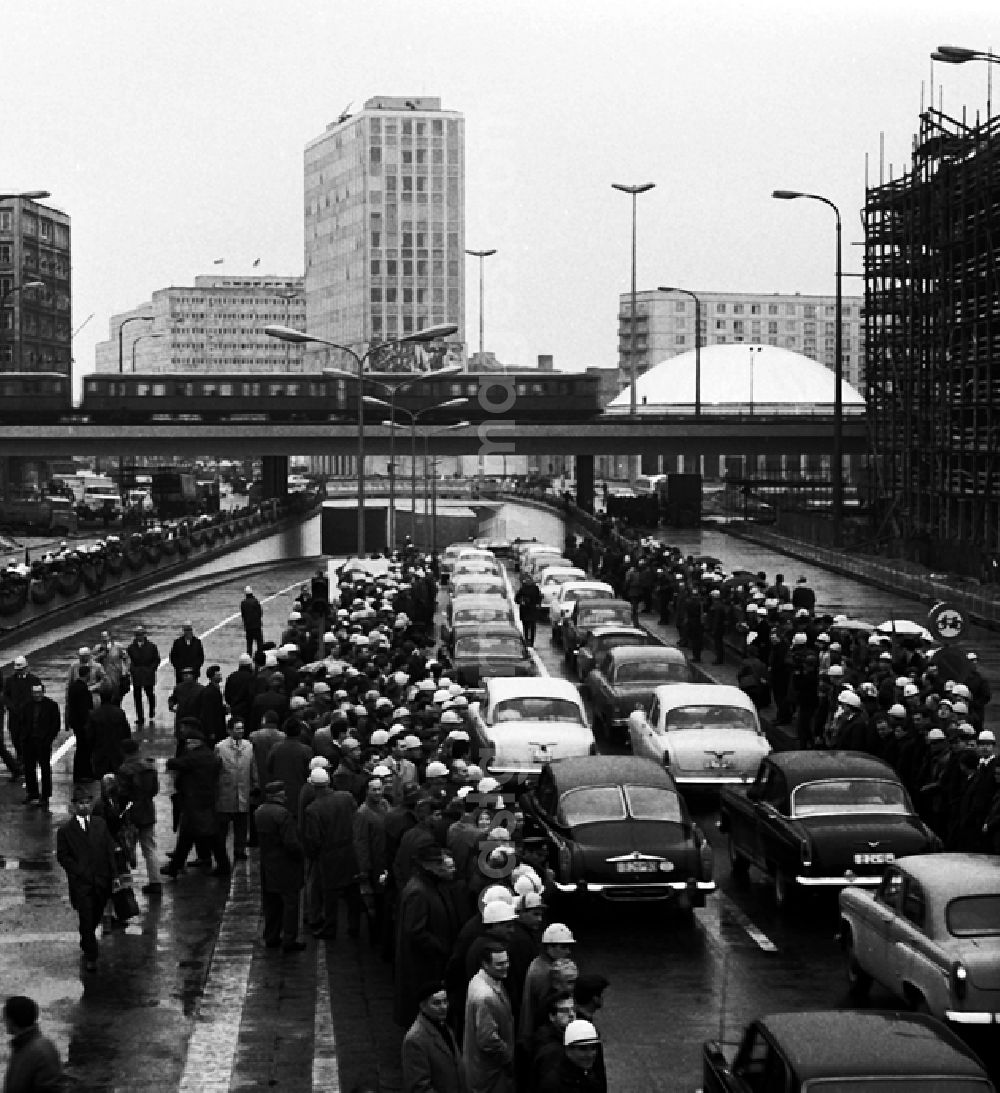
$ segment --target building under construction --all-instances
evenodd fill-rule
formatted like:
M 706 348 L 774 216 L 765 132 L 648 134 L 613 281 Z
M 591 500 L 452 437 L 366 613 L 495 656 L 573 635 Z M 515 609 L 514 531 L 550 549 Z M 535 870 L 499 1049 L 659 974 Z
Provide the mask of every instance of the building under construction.
M 932 109 L 922 114 L 910 169 L 901 178 L 867 189 L 865 211 L 866 326 L 869 412 L 876 463 L 877 537 L 901 545 L 907 554 L 937 567 L 991 578 L 1000 552 L 1000 165 L 1000 118 L 969 126 Z

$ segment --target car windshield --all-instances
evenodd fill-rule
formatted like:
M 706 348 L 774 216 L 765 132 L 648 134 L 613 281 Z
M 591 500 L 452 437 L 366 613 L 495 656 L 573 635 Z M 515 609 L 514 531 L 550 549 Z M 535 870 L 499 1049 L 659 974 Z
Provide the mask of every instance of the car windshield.
M 674 791 L 660 787 L 627 785 L 625 791 L 629 814 L 636 820 L 653 820 L 679 822 L 682 820 L 682 807 L 679 795 Z
M 579 572 L 571 573 L 561 572 L 543 572 L 540 584 L 560 586 L 573 580 L 579 580 L 581 575 Z
M 456 611 L 453 618 L 455 624 L 475 622 L 484 622 L 503 621 L 509 618 L 510 613 L 500 606 L 494 608 L 486 607 L 467 608 Z
M 801 1087 L 803 1093 L 872 1093 L 912 1093 L 988 1093 L 993 1088 L 985 1078 L 938 1075 L 921 1076 L 908 1073 L 900 1076 L 864 1076 L 837 1078 L 823 1078 L 804 1081 Z
M 454 595 L 472 593 L 479 595 L 505 595 L 505 590 L 502 582 L 498 579 L 485 576 L 479 577 L 471 575 L 466 575 L 459 578 L 454 585 Z
M 984 894 L 955 898 L 946 907 L 946 922 L 949 932 L 956 937 L 1000 936 L 1000 894 Z
M 495 723 L 507 721 L 567 722 L 577 724 L 585 724 L 579 705 L 569 700 L 546 696 L 519 696 L 500 701 L 495 705 L 493 719 Z
M 607 599 L 612 597 L 613 593 L 605 589 L 593 588 L 580 588 L 568 590 L 565 599 L 567 602 L 572 601 L 602 599 Z
M 565 825 L 570 826 L 593 823 L 619 821 L 625 818 L 626 813 L 621 791 L 618 786 L 603 786 L 599 787 L 587 787 L 570 790 L 562 795 L 559 805 L 559 817 Z
M 738 707 L 707 705 L 689 705 L 667 710 L 665 724 L 666 729 L 704 729 L 729 728 L 756 731 L 757 726 L 752 712 Z
M 864 813 L 877 813 L 899 815 L 907 815 L 912 811 L 902 784 L 886 780 L 844 778 L 823 780 L 803 784 L 793 791 L 791 801 L 791 815 L 798 817 L 821 814 Z
M 468 658 L 496 656 L 507 657 L 521 657 L 523 652 L 520 639 L 515 635 L 498 635 L 481 634 L 472 636 L 460 638 L 456 641 L 455 656 Z
M 592 627 L 612 623 L 628 623 L 632 622 L 630 606 L 625 605 L 609 605 L 598 607 L 589 607 L 579 612 L 578 621 L 581 626 Z
M 647 682 L 654 683 L 683 682 L 688 679 L 686 663 L 672 663 L 665 660 L 656 661 L 629 661 L 619 664 L 615 670 L 614 679 L 615 683 Z

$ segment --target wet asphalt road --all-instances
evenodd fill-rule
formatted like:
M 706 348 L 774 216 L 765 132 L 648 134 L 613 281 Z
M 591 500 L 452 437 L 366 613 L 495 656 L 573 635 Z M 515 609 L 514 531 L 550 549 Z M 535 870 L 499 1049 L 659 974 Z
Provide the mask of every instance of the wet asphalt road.
M 53 810 L 48 815 L 20 804 L 24 791 L 0 777 L 0 969 L 4 993 L 29 993 L 41 1003 L 44 1028 L 56 1041 L 81 1090 L 155 1090 L 348 1089 L 361 1078 L 378 1079 L 383 1090 L 400 1089 L 398 1050 L 401 1033 L 391 1025 L 391 973 L 365 945 L 343 940 L 287 958 L 259 948 L 255 861 L 239 867 L 230 882 L 190 873 L 168 886 L 159 904 L 138 896 L 142 913 L 126 930 L 103 941 L 99 973 L 81 975 L 74 916 L 66 903 L 64 878 L 54 859 L 54 830 L 66 818 L 72 756 L 65 750 L 57 766 Z M 696 817 L 715 845 L 718 888 L 691 927 L 661 908 L 565 904 L 558 910 L 578 934 L 577 963 L 583 971 L 601 971 L 612 981 L 599 1020 L 605 1042 L 611 1089 L 637 1092 L 694 1090 L 700 1082 L 701 1044 L 707 1038 L 731 1039 L 756 1014 L 783 1009 L 842 1007 L 849 1004 L 837 942 L 835 900 L 821 894 L 780 915 L 759 877 L 744 889 L 732 884 L 711 800 L 692 801 Z M 164 657 L 184 618 L 192 618 L 210 659 L 230 670 L 243 646 L 237 611 L 243 585 L 249 582 L 265 602 L 267 635 L 282 624 L 298 586 L 312 574 L 319 547 L 316 520 L 298 534 L 222 563 L 240 570 L 227 576 L 222 570 L 123 605 L 116 617 L 79 618 L 22 649 L 4 641 L 3 663 L 21 651 L 61 702 L 66 670 L 79 645 L 92 643 L 105 625 L 126 639 L 136 621 L 143 621 Z M 817 591 L 819 607 L 879 621 L 883 611 L 921 619 L 924 609 L 708 530 L 676 542 L 684 549 L 715 554 L 731 565 L 784 573 L 791 584 L 801 572 Z M 483 534 L 558 536 L 555 520 L 535 511 L 506 509 Z M 162 668 L 157 690 L 160 719 L 141 736 L 144 750 L 163 761 L 173 751 L 172 721 L 164 715 L 173 672 Z M 989 678 L 998 679 L 999 636 L 974 630 L 969 643 L 979 650 Z M 171 846 L 167 776 L 163 776 L 158 831 L 161 852 Z M 550 671 L 562 673 L 562 659 L 540 626 L 538 650 Z M 710 669 L 723 682 L 733 681 L 734 665 Z M 892 1007 L 892 997 L 875 990 L 870 1005 Z M 136 888 L 146 881 L 141 864 L 135 875 Z

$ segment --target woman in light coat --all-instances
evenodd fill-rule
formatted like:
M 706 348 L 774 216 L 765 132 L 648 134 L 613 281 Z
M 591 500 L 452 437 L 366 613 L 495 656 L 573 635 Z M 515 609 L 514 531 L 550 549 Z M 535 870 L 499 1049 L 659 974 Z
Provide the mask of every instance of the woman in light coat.
M 238 719 L 232 719 L 227 727 L 227 738 L 216 745 L 215 750 L 222 763 L 217 794 L 216 809 L 223 838 L 227 840 L 230 825 L 234 833 L 234 860 L 246 860 L 249 811 L 259 803 L 260 784 L 252 745 L 244 736 L 244 723 Z

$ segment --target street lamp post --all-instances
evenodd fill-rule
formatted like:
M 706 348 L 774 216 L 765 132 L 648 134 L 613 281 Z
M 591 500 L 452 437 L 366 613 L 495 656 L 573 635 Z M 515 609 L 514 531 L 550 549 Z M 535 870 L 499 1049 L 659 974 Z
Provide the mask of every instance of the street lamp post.
M 163 338 L 166 333 L 159 331 L 139 335 L 133 340 L 131 354 L 131 370 L 133 374 L 136 372 L 136 348 L 139 341 L 150 338 Z
M 636 385 L 638 376 L 637 371 L 636 322 L 636 220 L 637 196 L 654 188 L 656 183 L 649 182 L 641 184 L 628 184 L 612 183 L 612 188 L 632 196 L 631 270 L 630 317 L 630 414 L 634 416 L 637 411 L 637 396 Z M 635 456 L 629 457 L 630 479 L 634 480 L 637 473 Z
M 140 321 L 147 322 L 154 322 L 154 316 L 138 315 L 125 318 L 120 324 L 118 334 L 119 360 L 119 374 L 123 374 L 123 332 L 126 325 L 132 322 Z
M 479 345 L 480 367 L 483 367 L 484 347 L 484 258 L 497 254 L 497 249 L 488 249 L 482 250 L 466 249 L 465 254 L 479 258 Z
M 696 326 L 695 335 L 695 417 L 701 416 L 701 333 L 700 329 L 701 313 L 701 302 L 699 296 L 691 290 L 673 286 L 659 286 L 658 291 L 666 293 L 682 293 L 692 298 L 695 303 L 695 322 Z
M 427 427 L 423 430 L 424 450 L 425 498 L 425 521 L 427 504 L 426 483 L 428 476 L 428 469 L 430 465 L 430 476 L 431 515 L 430 519 L 431 533 L 431 555 L 436 554 L 437 534 L 437 476 L 436 472 L 437 456 L 433 461 L 429 461 L 429 436 L 449 431 L 468 427 L 470 422 L 464 420 L 440 427 Z
M 774 190 L 771 197 L 781 200 L 791 200 L 801 198 L 817 201 L 831 208 L 835 214 L 836 236 L 835 351 L 834 377 L 835 381 L 831 481 L 832 503 L 833 543 L 836 548 L 842 545 L 843 525 L 843 397 L 842 393 L 843 373 L 842 328 L 842 228 L 840 210 L 834 202 L 822 195 L 788 190 Z
M 750 373 L 749 378 L 750 382 L 749 389 L 749 413 L 753 417 L 755 408 L 754 401 L 755 389 L 754 391 L 755 368 L 756 355 L 762 351 L 763 346 L 749 346 L 750 356 Z
M 976 50 L 958 46 L 940 45 L 937 50 L 931 53 L 931 59 L 951 64 L 959 64 L 980 60 L 985 61 L 989 64 L 1000 64 L 1000 56 L 989 51 Z M 991 120 L 992 76 L 992 69 L 989 69 L 987 75 L 987 120 Z
M 293 343 L 315 343 L 347 353 L 354 361 L 357 367 L 358 396 L 357 401 L 358 431 L 357 466 L 358 488 L 357 555 L 362 557 L 365 553 L 365 504 L 364 381 L 365 364 L 372 353 L 403 343 L 434 341 L 454 333 L 457 329 L 456 324 L 438 324 L 384 343 L 370 344 L 362 355 L 348 346 L 305 332 L 279 325 L 265 325 L 265 334 Z M 332 375 L 346 374 L 336 369 L 325 370 Z

